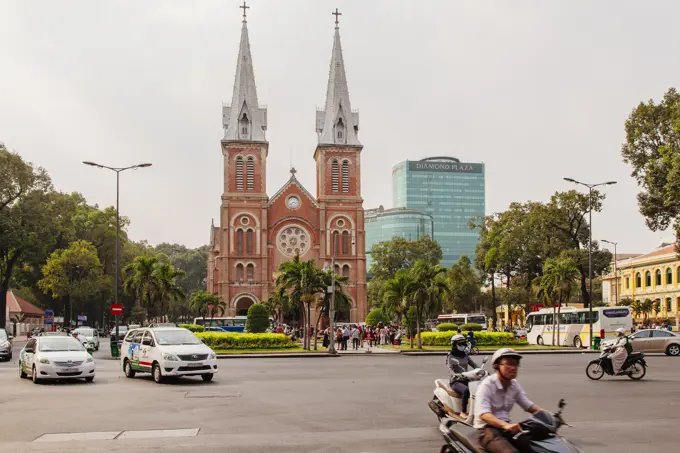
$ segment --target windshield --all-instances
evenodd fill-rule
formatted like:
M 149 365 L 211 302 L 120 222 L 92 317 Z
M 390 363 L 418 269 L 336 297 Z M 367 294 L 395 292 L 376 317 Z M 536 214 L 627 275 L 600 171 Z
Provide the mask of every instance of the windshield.
M 69 351 L 83 351 L 84 349 L 80 342 L 71 337 L 42 337 L 39 342 L 39 351 L 44 352 Z
M 93 329 L 86 329 L 80 328 L 82 329 L 76 329 L 75 332 L 81 334 L 82 334 L 85 336 L 93 336 L 94 334 Z
M 158 345 L 197 345 L 202 343 L 194 334 L 187 330 L 169 330 L 165 331 L 154 331 Z
M 8 339 L 6 331 L 2 330 L 0 330 L 0 341 L 3 341 Z

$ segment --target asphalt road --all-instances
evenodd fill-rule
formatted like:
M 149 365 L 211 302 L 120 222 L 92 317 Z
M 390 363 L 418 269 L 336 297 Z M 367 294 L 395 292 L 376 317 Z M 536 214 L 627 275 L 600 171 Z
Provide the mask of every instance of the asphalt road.
M 220 373 L 211 384 L 194 377 L 157 386 L 149 377 L 125 378 L 117 361 L 104 359 L 105 352 L 96 353 L 97 373 L 94 383 L 33 384 L 30 380 L 20 380 L 16 362 L 0 364 L 0 451 L 15 452 L 194 452 L 350 452 L 354 453 L 409 452 L 437 452 L 442 443 L 435 418 L 425 403 L 431 396 L 433 380 L 444 375 L 444 357 L 409 357 L 388 355 L 330 358 L 276 359 L 231 359 L 220 361 Z M 661 356 L 649 357 L 650 370 L 642 382 L 606 377 L 597 383 L 587 380 L 583 368 L 592 355 L 535 355 L 525 357 L 520 374 L 521 383 L 538 405 L 553 410 L 561 396 L 569 402 L 564 416 L 575 428 L 564 428 L 561 433 L 583 447 L 585 452 L 676 451 L 680 421 L 680 359 Z M 85 441 L 34 442 L 45 433 L 84 433 Z M 160 431 L 170 429 L 198 429 L 197 434 L 186 437 L 167 437 L 188 433 Z M 113 440 L 86 440 L 92 436 L 117 437 Z M 517 412 L 513 417 L 519 421 L 523 415 Z

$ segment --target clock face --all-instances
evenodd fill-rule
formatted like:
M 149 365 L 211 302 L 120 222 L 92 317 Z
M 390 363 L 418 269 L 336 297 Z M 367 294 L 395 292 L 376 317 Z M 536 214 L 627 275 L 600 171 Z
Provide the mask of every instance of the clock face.
M 292 196 L 288 198 L 287 202 L 287 206 L 291 209 L 297 209 L 300 205 L 300 200 L 298 197 Z

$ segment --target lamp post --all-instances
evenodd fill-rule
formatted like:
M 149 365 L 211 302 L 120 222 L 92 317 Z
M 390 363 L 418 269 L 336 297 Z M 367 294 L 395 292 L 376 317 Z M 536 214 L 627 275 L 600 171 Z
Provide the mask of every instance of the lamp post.
M 610 241 L 602 239 L 602 242 L 610 244 L 614 246 L 614 282 L 615 280 L 614 287 L 614 292 L 615 296 L 614 299 L 615 305 L 619 305 L 619 299 L 618 284 L 619 286 L 617 263 L 618 259 L 617 254 L 617 242 Z
M 209 303 L 207 306 L 210 314 L 210 323 L 209 327 L 212 327 L 213 320 L 214 314 L 214 305 L 213 303 Z
M 338 234 L 332 233 L 333 239 L 333 245 L 331 267 L 331 286 L 329 289 L 331 292 L 331 298 L 329 310 L 329 345 L 328 350 L 329 354 L 336 354 L 335 345 L 334 317 L 335 301 L 335 265 Z
M 611 181 L 594 184 L 589 184 L 578 181 L 571 178 L 565 178 L 563 180 L 584 186 L 589 189 L 589 242 L 588 246 L 589 266 L 589 304 L 588 302 L 589 310 L 589 349 L 592 349 L 593 345 L 593 312 L 592 307 L 593 303 L 592 290 L 592 282 L 593 278 L 592 265 L 592 194 L 593 188 L 604 185 L 612 185 L 618 183 L 615 181 Z
M 152 163 L 144 163 L 126 167 L 120 167 L 120 168 L 101 165 L 90 161 L 83 161 L 83 164 L 99 168 L 110 170 L 116 172 L 116 253 L 115 276 L 115 303 L 118 304 L 119 300 L 119 283 L 120 261 L 119 235 L 120 231 L 119 216 L 119 189 L 120 173 L 126 170 L 150 167 Z M 115 338 L 117 342 L 119 337 L 118 317 L 114 315 L 115 325 Z

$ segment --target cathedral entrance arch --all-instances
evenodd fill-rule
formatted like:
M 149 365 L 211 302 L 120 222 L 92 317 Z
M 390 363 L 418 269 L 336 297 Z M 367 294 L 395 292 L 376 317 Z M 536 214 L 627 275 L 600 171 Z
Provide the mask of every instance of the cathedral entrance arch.
M 236 316 L 247 316 L 248 309 L 254 304 L 257 303 L 256 299 L 253 295 L 249 294 L 240 294 L 235 296 L 232 302 L 232 309 Z

